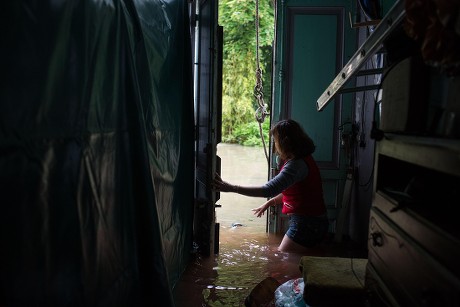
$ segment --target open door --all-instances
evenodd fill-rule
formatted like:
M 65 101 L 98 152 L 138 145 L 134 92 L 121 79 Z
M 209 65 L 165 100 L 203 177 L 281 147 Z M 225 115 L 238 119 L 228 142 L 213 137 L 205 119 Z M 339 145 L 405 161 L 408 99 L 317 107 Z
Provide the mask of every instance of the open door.
M 218 252 L 218 229 L 215 222 L 215 204 L 220 195 L 211 189 L 211 182 L 216 172 L 220 174 L 220 159 L 216 156 L 217 146 L 221 139 L 222 55 L 222 28 L 218 26 L 218 1 L 204 0 L 196 3 L 195 52 L 195 82 L 194 87 L 195 93 L 195 122 L 196 136 L 195 149 L 196 155 L 194 236 L 199 252 L 203 255 L 210 255 Z
M 324 194 L 331 226 L 330 232 L 336 232 L 336 222 L 341 206 L 343 196 L 347 197 L 347 190 L 351 186 L 346 184 L 349 165 L 348 145 L 344 138 L 352 129 L 352 97 L 339 97 L 327 108 L 321 112 L 317 112 L 316 103 L 317 99 L 354 51 L 356 43 L 355 34 L 348 24 L 348 15 L 354 8 L 351 1 L 338 1 L 320 0 L 310 1 L 302 0 L 300 1 L 277 1 L 276 31 L 274 79 L 273 83 L 274 93 L 272 112 L 272 123 L 276 124 L 280 119 L 292 118 L 300 123 L 316 144 L 316 150 L 313 155 L 319 166 L 323 181 Z M 287 217 L 281 214 L 281 208 L 276 208 L 270 215 L 269 232 L 282 233 L 287 229 Z M 275 162 L 272 162 L 272 173 L 276 172 Z

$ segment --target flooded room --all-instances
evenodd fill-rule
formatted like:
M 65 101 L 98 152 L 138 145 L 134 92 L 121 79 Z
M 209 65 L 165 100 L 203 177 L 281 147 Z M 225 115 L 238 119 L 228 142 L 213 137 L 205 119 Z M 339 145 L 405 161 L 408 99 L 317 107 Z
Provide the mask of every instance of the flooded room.
M 0 250 L 0 307 L 80 307 L 147 306 L 176 307 L 351 306 L 355 307 L 460 306 L 460 233 L 455 213 L 460 199 L 460 4 L 458 0 L 67 0 L 15 0 L 0 3 L 3 43 L 0 49 Z

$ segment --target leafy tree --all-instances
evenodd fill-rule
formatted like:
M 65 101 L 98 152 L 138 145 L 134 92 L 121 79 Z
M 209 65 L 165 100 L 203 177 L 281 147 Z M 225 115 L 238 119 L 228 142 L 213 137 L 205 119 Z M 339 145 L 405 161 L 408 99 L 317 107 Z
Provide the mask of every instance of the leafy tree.
M 224 142 L 228 142 L 252 145 L 261 145 L 261 141 L 255 140 L 253 134 L 246 132 L 253 131 L 255 125 L 258 134 L 258 125 L 254 116 L 258 103 L 254 97 L 254 87 L 256 83 L 256 12 L 256 0 L 220 0 L 219 11 L 219 24 L 223 26 L 224 30 L 223 82 L 222 138 Z M 270 101 L 271 48 L 274 35 L 274 4 L 269 0 L 259 0 L 259 53 L 260 67 L 263 73 L 264 98 L 266 103 Z M 268 130 L 268 125 L 264 124 L 265 135 Z

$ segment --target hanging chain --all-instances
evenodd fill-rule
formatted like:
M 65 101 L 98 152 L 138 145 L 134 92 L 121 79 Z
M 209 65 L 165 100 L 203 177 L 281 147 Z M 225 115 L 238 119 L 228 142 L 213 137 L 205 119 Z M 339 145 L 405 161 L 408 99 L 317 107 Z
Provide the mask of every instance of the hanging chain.
M 264 121 L 266 116 L 270 115 L 267 110 L 267 107 L 264 102 L 263 91 L 263 84 L 262 71 L 260 67 L 259 50 L 259 0 L 255 0 L 256 4 L 255 29 L 256 27 L 256 84 L 254 88 L 254 95 L 258 103 L 258 107 L 255 113 L 255 118 L 259 125 L 259 130 L 263 145 L 266 158 L 269 164 L 269 157 L 267 151 L 264 137 L 262 128 L 262 124 Z

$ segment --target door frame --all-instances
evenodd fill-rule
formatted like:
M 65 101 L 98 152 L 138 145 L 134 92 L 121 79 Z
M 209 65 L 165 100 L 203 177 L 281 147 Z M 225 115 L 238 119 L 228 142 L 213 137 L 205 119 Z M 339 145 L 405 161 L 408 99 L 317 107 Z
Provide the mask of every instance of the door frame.
M 211 184 L 215 174 L 220 172 L 220 160 L 217 154 L 217 145 L 221 140 L 222 80 L 222 54 L 223 39 L 222 28 L 218 26 L 218 1 L 208 0 L 200 0 L 195 6 L 194 19 L 195 23 L 194 36 L 195 41 L 194 56 L 194 87 L 195 133 L 195 184 L 194 215 L 194 241 L 201 255 L 208 256 L 218 252 L 218 229 L 215 222 L 215 210 L 216 202 L 219 198 L 219 193 L 212 190 Z

